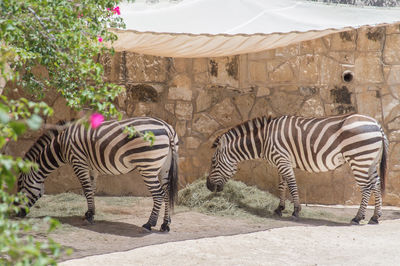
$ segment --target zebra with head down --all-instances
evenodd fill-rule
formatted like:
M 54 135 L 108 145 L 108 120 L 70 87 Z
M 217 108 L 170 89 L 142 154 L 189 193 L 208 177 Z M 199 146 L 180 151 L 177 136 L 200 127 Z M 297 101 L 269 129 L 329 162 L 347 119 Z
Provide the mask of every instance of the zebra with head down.
M 367 116 L 356 114 L 345 115 L 320 118 L 308 118 L 293 116 L 284 116 L 273 118 L 261 117 L 250 120 L 231 129 L 216 139 L 213 145 L 216 149 L 211 161 L 211 170 L 207 180 L 207 187 L 212 191 L 222 191 L 224 184 L 237 172 L 237 166 L 240 161 L 255 159 L 264 159 L 273 165 L 277 167 L 280 179 L 279 185 L 280 201 L 275 213 L 281 216 L 285 206 L 285 190 L 287 186 L 294 202 L 293 216 L 298 217 L 301 207 L 293 168 L 298 168 L 313 173 L 323 172 L 333 170 L 345 163 L 349 164 L 356 181 L 361 188 L 362 196 L 360 207 L 352 222 L 356 224 L 365 217 L 365 211 L 372 191 L 375 197 L 375 211 L 369 222 L 376 223 L 381 215 L 382 198 L 381 194 L 385 187 L 385 176 L 387 165 L 388 140 L 378 122 Z M 376 169 L 379 162 L 380 176 Z
M 96 129 L 88 128 L 78 123 L 72 123 L 66 126 L 61 130 L 55 130 L 47 132 L 37 140 L 26 154 L 25 158 L 33 161 L 38 165 L 38 169 L 32 169 L 27 173 L 22 173 L 18 179 L 18 190 L 24 193 L 28 200 L 28 207 L 32 207 L 42 195 L 44 190 L 44 180 L 52 172 L 65 164 L 71 165 L 82 186 L 88 205 L 88 210 L 85 214 L 87 221 L 93 222 L 95 211 L 94 198 L 95 188 L 94 181 L 97 175 L 101 174 L 114 175 L 125 174 L 137 169 L 143 177 L 143 179 L 153 198 L 153 208 L 148 221 L 142 226 L 149 231 L 156 224 L 161 206 L 165 202 L 165 210 L 164 221 L 161 227 L 161 231 L 169 231 L 170 217 L 177 191 L 178 169 L 178 138 L 174 129 L 164 121 L 155 118 L 145 117 L 138 117 L 119 121 L 105 121 Z M 141 135 L 150 131 L 156 136 L 153 144 L 143 139 Z M 127 127 L 134 127 L 137 134 L 131 137 L 123 130 Z M 20 216 L 26 216 L 25 208 L 21 208 Z

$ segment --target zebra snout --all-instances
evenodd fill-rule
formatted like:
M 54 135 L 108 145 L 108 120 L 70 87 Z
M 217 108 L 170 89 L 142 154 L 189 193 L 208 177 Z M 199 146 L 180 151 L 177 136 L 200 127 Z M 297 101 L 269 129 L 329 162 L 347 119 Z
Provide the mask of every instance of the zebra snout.
M 208 178 L 207 177 L 207 181 L 206 184 L 208 189 L 213 192 L 215 191 L 215 184 L 212 184 Z
M 17 212 L 15 212 L 10 216 L 15 217 L 24 218 L 27 214 L 28 213 L 25 207 L 19 207 Z M 18 203 L 14 203 L 15 206 L 22 206 Z
M 29 212 L 29 210 L 25 205 L 21 204 L 22 203 L 18 201 L 14 201 L 13 204 L 13 205 L 17 207 L 17 211 L 16 211 L 11 215 L 14 217 L 24 218 Z
M 17 217 L 24 218 L 27 214 L 27 212 L 25 208 L 23 207 L 22 206 L 17 214 Z
M 210 191 L 215 192 L 215 191 L 218 192 L 222 191 L 224 186 L 223 184 L 217 184 L 211 183 L 211 182 L 208 178 L 207 181 L 207 187 Z

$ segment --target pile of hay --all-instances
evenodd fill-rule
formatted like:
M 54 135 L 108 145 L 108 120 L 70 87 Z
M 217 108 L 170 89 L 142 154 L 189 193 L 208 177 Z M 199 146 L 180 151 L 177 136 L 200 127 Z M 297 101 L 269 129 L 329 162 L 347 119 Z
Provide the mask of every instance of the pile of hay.
M 231 180 L 226 183 L 222 192 L 211 192 L 206 188 L 206 179 L 200 179 L 180 190 L 178 196 L 178 205 L 185 206 L 207 214 L 224 215 L 252 218 L 260 218 L 272 217 L 276 208 L 279 203 L 279 198 L 266 191 L 263 191 L 254 186 L 248 186 L 242 182 Z M 303 206 L 300 216 L 305 218 L 342 221 L 343 217 L 337 217 L 331 213 L 310 208 Z M 283 212 L 286 217 L 291 215 L 293 211 L 293 204 L 286 200 L 286 208 Z
M 272 216 L 274 209 L 279 205 L 279 199 L 270 193 L 260 190 L 254 186 L 249 186 L 239 181 L 231 180 L 225 184 L 223 192 L 211 192 L 206 188 L 206 179 L 200 179 L 180 190 L 178 196 L 178 204 L 210 214 L 229 215 L 239 216 L 254 215 L 265 217 Z M 289 212 L 290 210 L 289 204 L 288 202 Z

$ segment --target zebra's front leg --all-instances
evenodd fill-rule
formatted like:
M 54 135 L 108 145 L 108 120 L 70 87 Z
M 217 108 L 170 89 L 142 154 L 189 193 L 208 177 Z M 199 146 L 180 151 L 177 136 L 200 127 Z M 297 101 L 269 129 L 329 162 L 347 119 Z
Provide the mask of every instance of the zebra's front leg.
M 365 187 L 362 187 L 362 197 L 359 210 L 358 211 L 355 217 L 351 220 L 351 224 L 353 224 L 358 225 L 360 221 L 364 219 L 367 206 L 370 198 L 371 192 L 371 190 L 369 186 Z
M 96 193 L 96 189 L 97 189 L 96 185 L 98 174 L 99 173 L 92 171 L 94 170 L 90 170 L 89 173 L 90 173 L 90 177 L 92 188 L 94 194 Z
M 75 163 L 77 164 L 73 164 L 73 167 L 74 171 L 78 178 L 80 182 L 85 196 L 87 200 L 88 209 L 86 213 L 85 214 L 85 219 L 91 224 L 95 223 L 94 222 L 95 209 L 94 194 L 90 172 L 88 168 L 88 166 L 86 166 L 81 163 Z
M 286 182 L 281 175 L 278 176 L 280 177 L 279 188 L 278 186 L 280 197 L 280 201 L 278 206 L 274 211 L 274 213 L 281 217 L 282 216 L 282 212 L 285 208 L 286 192 Z
M 299 198 L 296 181 L 293 169 L 289 162 L 288 164 L 281 164 L 278 168 L 279 172 L 282 177 L 283 180 L 285 180 L 294 203 L 294 210 L 292 214 L 293 217 L 297 219 L 301 210 L 301 206 L 300 203 Z M 279 206 L 281 206 L 282 202 L 282 195 L 281 197 L 281 201 Z M 284 194 L 283 197 L 284 199 Z M 284 207 L 284 202 L 283 205 Z
M 155 226 L 157 223 L 158 218 L 160 209 L 164 199 L 164 192 L 161 186 L 157 176 L 148 176 L 144 178 L 144 181 L 152 196 L 153 200 L 153 206 L 151 214 L 147 223 L 142 226 L 146 229 L 146 230 L 151 231 L 151 227 Z

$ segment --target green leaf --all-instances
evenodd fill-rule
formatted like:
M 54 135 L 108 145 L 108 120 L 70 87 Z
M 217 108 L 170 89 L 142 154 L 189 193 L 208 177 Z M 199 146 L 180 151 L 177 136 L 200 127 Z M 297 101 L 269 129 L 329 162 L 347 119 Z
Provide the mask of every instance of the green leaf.
M 9 124 L 11 128 L 12 128 L 16 135 L 20 135 L 24 133 L 26 130 L 26 125 L 24 123 L 16 121 L 11 121 Z
M 27 120 L 27 124 L 32 130 L 36 130 L 40 129 L 40 128 L 42 124 L 43 119 L 39 116 L 35 114 L 34 114 Z
M 0 123 L 5 124 L 7 124 L 10 120 L 10 118 L 7 112 L 6 112 L 1 109 L 0 110 Z

